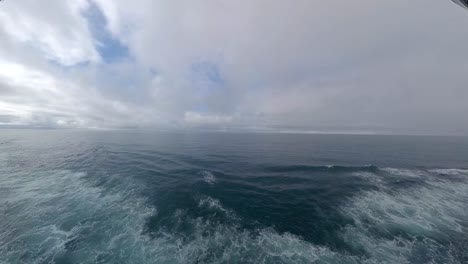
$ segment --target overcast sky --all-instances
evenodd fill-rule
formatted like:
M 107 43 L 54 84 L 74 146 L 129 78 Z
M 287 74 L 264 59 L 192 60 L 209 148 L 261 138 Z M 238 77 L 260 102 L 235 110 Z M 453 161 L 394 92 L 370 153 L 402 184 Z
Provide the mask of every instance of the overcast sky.
M 0 127 L 48 127 L 186 129 L 203 129 L 257 131 L 276 131 L 431 134 L 451 134 L 468 135 L 468 11 L 447 0 L 296 0 L 292 1 L 274 0 L 233 1 L 227 0 L 66 0 L 5 0 L 0 3 Z

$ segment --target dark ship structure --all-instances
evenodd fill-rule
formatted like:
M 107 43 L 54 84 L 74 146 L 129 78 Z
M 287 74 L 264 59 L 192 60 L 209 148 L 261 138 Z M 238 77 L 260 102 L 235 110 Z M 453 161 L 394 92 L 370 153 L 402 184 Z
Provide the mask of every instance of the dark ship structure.
M 452 0 L 453 2 L 467 9 L 468 9 L 468 0 Z

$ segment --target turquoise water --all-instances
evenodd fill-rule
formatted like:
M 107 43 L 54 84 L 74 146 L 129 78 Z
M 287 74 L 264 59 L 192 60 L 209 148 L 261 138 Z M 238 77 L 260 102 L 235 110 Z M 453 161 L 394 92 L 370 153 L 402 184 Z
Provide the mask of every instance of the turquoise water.
M 0 263 L 468 263 L 468 137 L 434 137 L 202 133 L 172 133 L 112 131 L 23 130 L 0 130 Z

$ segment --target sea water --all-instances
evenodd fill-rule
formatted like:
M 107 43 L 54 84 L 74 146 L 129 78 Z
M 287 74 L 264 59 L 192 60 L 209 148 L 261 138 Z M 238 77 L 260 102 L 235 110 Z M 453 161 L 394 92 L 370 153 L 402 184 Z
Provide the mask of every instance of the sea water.
M 0 263 L 468 263 L 468 137 L 375 136 L 339 135 L 210 133 L 180 133 L 140 131 L 17 130 L 0 130 Z

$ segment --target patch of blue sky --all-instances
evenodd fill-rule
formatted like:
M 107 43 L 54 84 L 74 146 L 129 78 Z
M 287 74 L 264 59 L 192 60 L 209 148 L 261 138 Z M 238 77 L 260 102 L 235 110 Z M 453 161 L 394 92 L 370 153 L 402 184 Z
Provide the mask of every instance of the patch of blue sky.
M 119 40 L 112 35 L 107 28 L 107 21 L 104 15 L 97 5 L 92 2 L 91 1 L 89 7 L 83 12 L 83 16 L 88 20 L 88 25 L 91 32 L 95 41 L 95 47 L 100 55 L 104 62 L 109 63 L 130 58 L 129 57 L 129 52 L 128 47 Z

